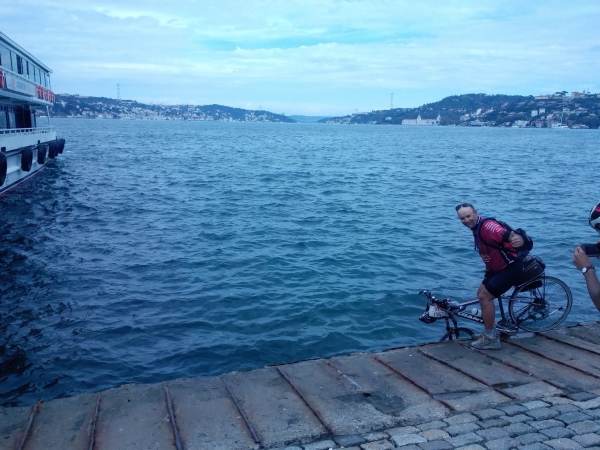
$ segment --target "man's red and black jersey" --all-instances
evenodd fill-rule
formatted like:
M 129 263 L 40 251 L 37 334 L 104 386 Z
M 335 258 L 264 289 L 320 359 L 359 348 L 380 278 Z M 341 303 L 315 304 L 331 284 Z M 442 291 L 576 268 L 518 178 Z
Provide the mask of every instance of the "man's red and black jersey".
M 511 244 L 509 240 L 511 229 L 507 227 L 495 220 L 490 218 L 487 219 L 480 216 L 476 226 L 472 231 L 474 236 L 475 247 L 484 261 L 486 267 L 486 271 L 494 273 L 504 270 L 507 266 L 518 258 L 518 252 Z

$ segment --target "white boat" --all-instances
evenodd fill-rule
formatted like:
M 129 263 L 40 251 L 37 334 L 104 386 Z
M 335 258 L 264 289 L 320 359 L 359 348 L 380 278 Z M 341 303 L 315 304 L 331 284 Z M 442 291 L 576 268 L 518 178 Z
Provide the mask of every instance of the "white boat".
M 58 139 L 55 131 L 49 122 L 49 109 L 54 101 L 54 95 L 50 88 L 50 69 L 43 63 L 0 31 L 0 195 L 7 191 L 44 168 L 48 161 L 55 158 L 64 150 L 64 139 Z

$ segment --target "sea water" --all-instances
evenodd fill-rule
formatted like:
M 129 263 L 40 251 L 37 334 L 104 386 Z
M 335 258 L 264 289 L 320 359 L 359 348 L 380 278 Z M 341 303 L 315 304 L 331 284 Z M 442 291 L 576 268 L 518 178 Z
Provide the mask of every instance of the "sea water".
M 65 152 L 36 177 L 0 199 L 0 326 L 3 333 L 0 400 L 5 405 L 21 404 L 131 383 L 150 383 L 182 377 L 195 377 L 358 351 L 373 351 L 431 341 L 442 336 L 441 324 L 425 325 L 417 320 L 425 305 L 418 292 L 423 287 L 458 300 L 473 297 L 481 279 L 483 266 L 473 247 L 472 234 L 456 218 L 454 206 L 461 201 L 473 202 L 483 215 L 492 215 L 527 231 L 535 240 L 534 252 L 545 260 L 548 273 L 566 281 L 575 295 L 570 323 L 600 318 L 587 296 L 583 278 L 572 266 L 571 257 L 575 244 L 599 239 L 586 222 L 587 211 L 599 200 L 598 171 L 599 130 L 530 129 L 153 121 L 84 120 L 64 119 L 53 122 L 66 141 Z

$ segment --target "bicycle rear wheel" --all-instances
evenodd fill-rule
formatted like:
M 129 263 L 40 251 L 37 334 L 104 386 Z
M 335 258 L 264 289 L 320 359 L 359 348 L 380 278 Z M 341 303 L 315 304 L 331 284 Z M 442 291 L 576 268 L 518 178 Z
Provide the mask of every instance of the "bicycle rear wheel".
M 548 331 L 558 326 L 569 314 L 572 304 L 572 295 L 568 286 L 556 277 L 544 276 L 539 283 L 529 283 L 530 289 L 515 290 L 509 301 L 509 313 L 511 318 L 518 327 L 526 331 L 537 332 Z

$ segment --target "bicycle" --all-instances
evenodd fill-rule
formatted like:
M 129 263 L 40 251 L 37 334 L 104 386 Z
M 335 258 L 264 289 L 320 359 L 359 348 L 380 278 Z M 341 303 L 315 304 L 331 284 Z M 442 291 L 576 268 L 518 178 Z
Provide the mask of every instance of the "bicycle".
M 529 256 L 524 261 L 524 282 L 514 286 L 510 296 L 498 296 L 498 302 L 501 319 L 496 324 L 496 328 L 501 334 L 508 335 L 516 334 L 520 330 L 532 332 L 542 332 L 552 330 L 565 320 L 569 313 L 572 305 L 572 295 L 568 286 L 558 278 L 545 275 L 545 265 L 539 257 Z M 457 318 L 460 318 L 483 324 L 483 320 L 479 314 L 467 311 L 470 305 L 479 305 L 478 299 L 458 303 L 447 298 L 438 299 L 429 290 L 421 290 L 419 293 L 427 298 L 427 306 L 425 312 L 418 318 L 425 323 L 431 323 L 444 318 L 446 326 L 446 332 L 440 341 L 468 338 L 474 338 L 474 331 L 466 327 L 459 327 Z M 505 311 L 504 302 L 508 299 L 508 317 Z

